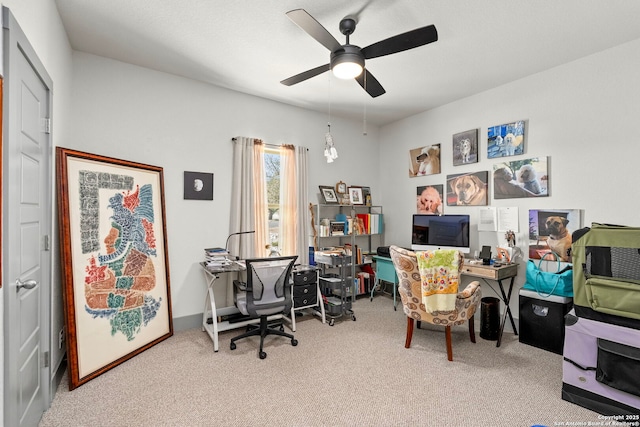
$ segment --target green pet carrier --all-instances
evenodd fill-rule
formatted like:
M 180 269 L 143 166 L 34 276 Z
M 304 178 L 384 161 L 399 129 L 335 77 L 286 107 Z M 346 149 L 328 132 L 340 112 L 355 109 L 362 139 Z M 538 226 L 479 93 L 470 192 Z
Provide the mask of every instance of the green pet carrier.
M 640 330 L 640 228 L 593 223 L 591 228 L 583 228 L 573 233 L 572 251 L 574 275 L 573 284 L 575 313 L 580 317 L 611 323 Z

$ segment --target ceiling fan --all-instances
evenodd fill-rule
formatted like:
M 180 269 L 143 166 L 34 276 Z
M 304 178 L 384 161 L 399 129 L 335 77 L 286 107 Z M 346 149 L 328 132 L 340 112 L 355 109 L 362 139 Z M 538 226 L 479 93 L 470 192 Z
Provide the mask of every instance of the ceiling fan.
M 341 20 L 339 27 L 342 34 L 346 35 L 346 43 L 342 45 L 314 18 L 303 9 L 296 9 L 285 13 L 291 20 L 330 51 L 330 63 L 311 69 L 281 81 L 282 84 L 289 86 L 299 83 L 331 69 L 336 77 L 345 79 L 354 78 L 372 98 L 385 94 L 385 90 L 375 77 L 365 68 L 365 60 L 405 51 L 434 42 L 438 40 L 437 30 L 434 25 L 426 26 L 388 38 L 363 48 L 350 44 L 349 37 L 355 31 L 356 23 L 354 19 L 347 17 Z

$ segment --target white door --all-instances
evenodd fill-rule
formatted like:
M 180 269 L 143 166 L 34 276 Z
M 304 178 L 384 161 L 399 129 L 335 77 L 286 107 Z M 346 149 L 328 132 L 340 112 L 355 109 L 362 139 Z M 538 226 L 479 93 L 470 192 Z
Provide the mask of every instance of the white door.
M 7 9 L 3 8 L 4 65 L 3 148 L 3 269 L 5 359 L 4 426 L 36 426 L 50 403 L 48 355 L 50 351 L 50 330 L 51 261 L 48 245 L 51 229 L 51 146 L 47 120 L 50 116 L 50 80 L 19 27 Z

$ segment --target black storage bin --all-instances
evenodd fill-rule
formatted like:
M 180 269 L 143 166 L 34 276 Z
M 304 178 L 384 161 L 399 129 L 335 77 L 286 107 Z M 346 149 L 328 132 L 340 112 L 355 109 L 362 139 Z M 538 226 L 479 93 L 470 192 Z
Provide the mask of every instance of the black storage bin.
M 571 309 L 573 305 L 572 298 L 553 295 L 546 297 L 540 296 L 537 292 L 521 289 L 519 296 L 519 342 L 559 354 L 563 354 L 563 349 L 565 332 L 564 317 Z
M 633 347 L 600 338 L 598 338 L 598 349 L 596 375 L 596 380 L 601 383 L 636 396 L 640 396 L 640 384 L 638 381 L 638 372 L 640 372 L 640 348 Z
M 495 297 L 483 297 L 481 300 L 481 320 L 480 337 L 486 340 L 490 340 L 494 341 L 498 339 L 500 326 L 500 300 Z

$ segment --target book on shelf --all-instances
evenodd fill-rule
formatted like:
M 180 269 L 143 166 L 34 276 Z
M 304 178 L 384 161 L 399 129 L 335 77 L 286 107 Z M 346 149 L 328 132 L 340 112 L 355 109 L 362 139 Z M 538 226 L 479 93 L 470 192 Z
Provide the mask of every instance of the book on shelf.
M 345 235 L 345 222 L 343 221 L 331 221 L 330 224 L 330 235 L 333 236 L 341 236 Z
M 355 226 L 356 234 L 381 234 L 383 231 L 383 215 L 379 213 L 364 213 L 360 214 L 356 214 L 357 219 L 357 223 Z

